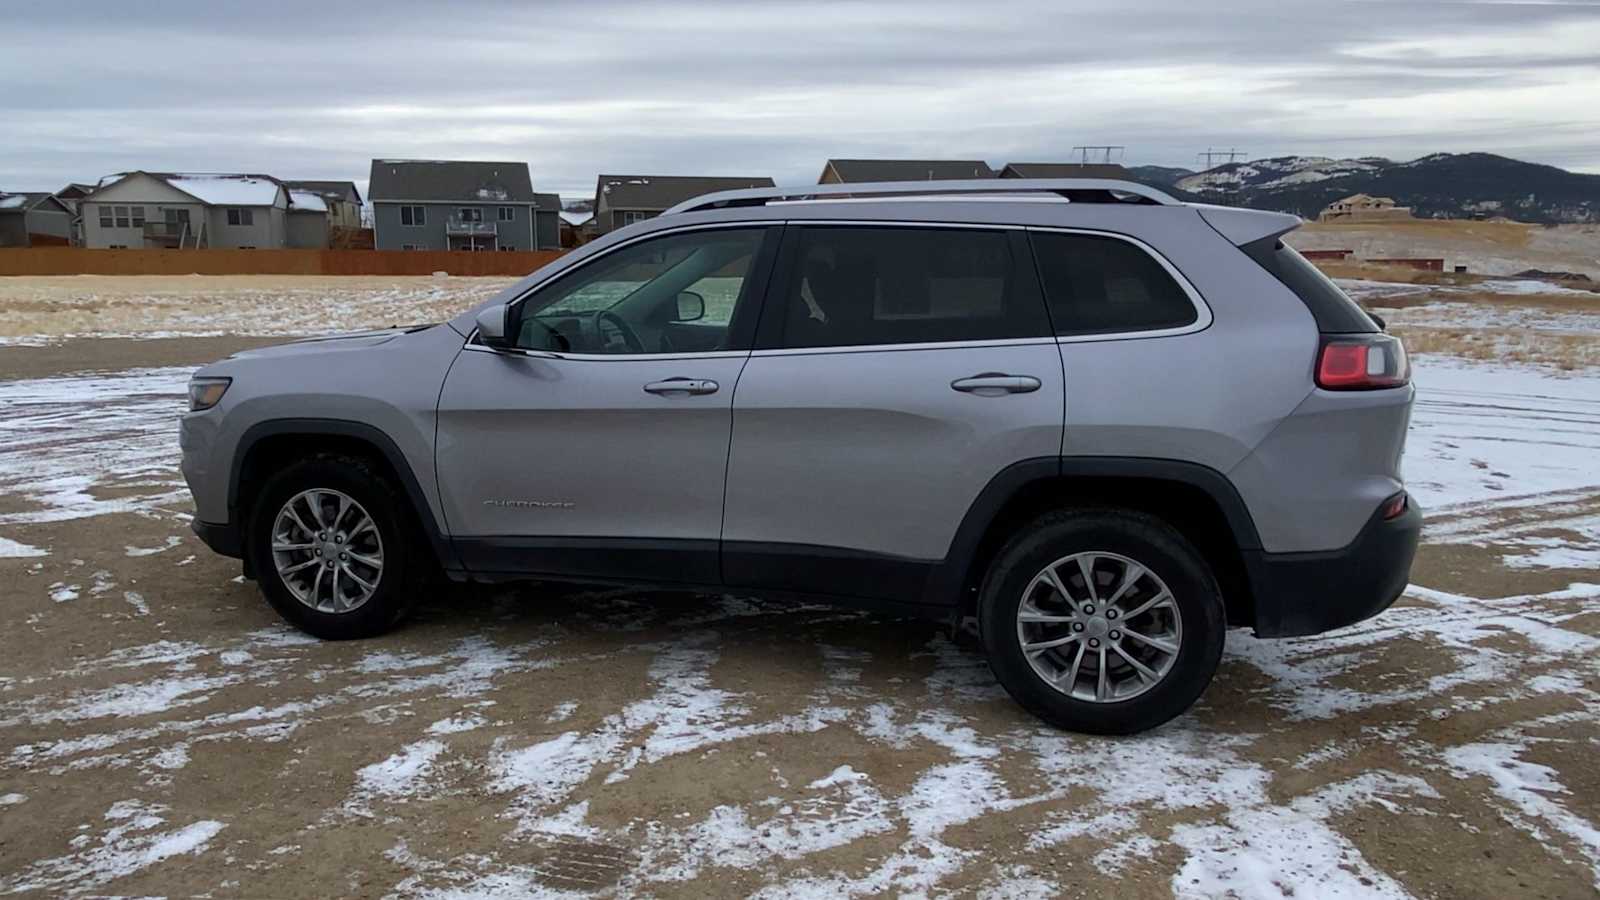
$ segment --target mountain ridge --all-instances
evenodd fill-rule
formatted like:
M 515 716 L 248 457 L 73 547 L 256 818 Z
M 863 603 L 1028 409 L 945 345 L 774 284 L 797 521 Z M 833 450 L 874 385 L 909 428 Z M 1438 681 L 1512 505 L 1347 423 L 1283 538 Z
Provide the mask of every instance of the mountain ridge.
M 1331 202 L 1358 193 L 1393 198 L 1398 205 L 1411 207 L 1417 218 L 1476 218 L 1502 216 L 1521 221 L 1547 224 L 1600 222 L 1600 175 L 1569 172 L 1554 166 L 1525 162 L 1494 154 L 1476 153 L 1436 153 L 1403 162 L 1377 157 L 1280 156 L 1226 164 L 1199 172 L 1156 166 L 1129 167 L 1134 178 L 1160 187 L 1185 200 L 1290 212 L 1312 220 Z

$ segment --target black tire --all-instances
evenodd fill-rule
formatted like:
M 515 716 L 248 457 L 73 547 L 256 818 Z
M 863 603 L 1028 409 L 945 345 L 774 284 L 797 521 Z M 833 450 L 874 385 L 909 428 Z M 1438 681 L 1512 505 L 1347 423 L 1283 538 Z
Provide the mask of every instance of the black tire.
M 1218 668 L 1226 631 L 1224 604 L 1214 576 L 1201 555 L 1179 532 L 1154 516 L 1132 511 L 1096 508 L 1055 512 L 1042 516 L 1018 531 L 994 558 L 983 581 L 979 601 L 980 632 L 988 662 L 997 679 L 1020 705 L 1049 723 L 1069 730 L 1099 734 L 1130 734 L 1156 727 L 1187 711 L 1208 686 Z M 1017 612 L 1029 583 L 1052 562 L 1086 551 L 1103 551 L 1132 558 L 1166 583 L 1182 620 L 1182 638 L 1170 671 L 1145 692 L 1121 701 L 1099 702 L 1072 697 L 1050 685 L 1029 663 L 1018 635 Z
M 408 500 L 379 470 L 362 458 L 337 455 L 318 455 L 294 462 L 269 478 L 252 502 L 245 549 L 263 594 L 279 614 L 292 625 L 316 637 L 333 641 L 377 636 L 393 628 L 408 613 L 415 600 L 417 584 L 427 579 L 431 561 L 420 541 Z M 271 538 L 273 523 L 286 501 L 303 491 L 320 488 L 340 491 L 361 505 L 372 518 L 385 549 L 382 569 L 372 597 L 352 611 L 337 613 L 316 610 L 300 602 L 285 583 L 272 559 Z

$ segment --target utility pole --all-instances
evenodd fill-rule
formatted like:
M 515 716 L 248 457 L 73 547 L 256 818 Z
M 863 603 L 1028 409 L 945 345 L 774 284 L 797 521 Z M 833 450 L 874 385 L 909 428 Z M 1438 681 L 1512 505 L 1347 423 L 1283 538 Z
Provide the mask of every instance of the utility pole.
M 1080 153 L 1081 159 L 1081 164 L 1088 165 L 1092 154 L 1105 164 L 1112 164 L 1114 154 L 1120 159 L 1126 146 L 1120 145 L 1079 145 L 1072 148 L 1074 152 Z
M 1225 157 L 1227 163 L 1232 164 L 1240 157 L 1246 155 L 1244 151 L 1240 151 L 1235 148 L 1230 148 L 1226 150 L 1220 150 L 1208 147 L 1206 151 L 1197 154 L 1197 159 L 1204 161 L 1204 170 L 1216 167 L 1216 160 Z

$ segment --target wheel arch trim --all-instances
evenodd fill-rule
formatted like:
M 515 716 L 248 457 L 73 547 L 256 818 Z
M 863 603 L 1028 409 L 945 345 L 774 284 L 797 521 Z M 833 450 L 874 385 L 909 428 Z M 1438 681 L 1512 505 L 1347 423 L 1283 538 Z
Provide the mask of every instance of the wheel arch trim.
M 968 508 L 944 558 L 929 576 L 925 602 L 960 609 L 963 592 L 969 585 L 972 568 L 990 528 L 1005 509 L 1027 489 L 1066 478 L 1130 478 L 1178 483 L 1201 491 L 1215 503 L 1225 519 L 1237 549 L 1244 551 L 1261 549 L 1259 533 L 1245 503 L 1235 487 L 1221 472 L 1202 464 L 1166 458 L 1103 456 L 1032 457 L 1012 464 L 993 476 Z
M 391 436 L 367 423 L 341 419 L 317 418 L 281 418 L 257 422 L 246 429 L 239 439 L 230 464 L 227 498 L 230 517 L 244 525 L 238 514 L 239 496 L 245 462 L 264 439 L 288 435 L 323 436 L 357 440 L 372 446 L 396 474 L 424 533 L 438 560 L 448 570 L 461 568 L 448 536 L 406 456 Z

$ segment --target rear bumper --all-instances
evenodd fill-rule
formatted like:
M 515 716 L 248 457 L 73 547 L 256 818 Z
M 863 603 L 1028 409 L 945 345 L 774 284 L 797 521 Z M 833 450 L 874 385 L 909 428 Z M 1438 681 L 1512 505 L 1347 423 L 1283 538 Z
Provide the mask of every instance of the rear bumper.
M 195 518 L 191 524 L 191 528 L 207 546 L 220 555 L 235 558 L 243 558 L 241 533 L 237 525 L 207 523 Z
M 1264 638 L 1292 637 L 1321 633 L 1367 619 L 1388 608 L 1405 589 L 1420 535 L 1423 516 L 1413 500 L 1403 514 L 1387 521 L 1376 511 L 1351 544 L 1339 550 L 1309 553 L 1270 553 L 1258 550 L 1243 553 L 1254 599 L 1256 635 Z

